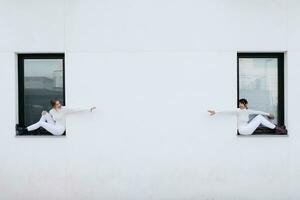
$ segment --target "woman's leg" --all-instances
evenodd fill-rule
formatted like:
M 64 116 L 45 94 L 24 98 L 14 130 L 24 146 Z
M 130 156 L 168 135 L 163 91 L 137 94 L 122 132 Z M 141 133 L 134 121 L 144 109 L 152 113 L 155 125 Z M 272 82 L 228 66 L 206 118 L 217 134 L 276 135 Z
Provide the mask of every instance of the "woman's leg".
M 48 131 L 49 132 L 55 135 L 59 135 L 61 134 L 61 130 L 55 126 L 55 122 L 54 121 L 49 113 L 47 113 L 43 115 L 42 116 L 39 121 L 39 122 L 36 123 L 27 127 L 28 132 L 29 131 L 32 131 L 37 129 L 41 127 L 42 127 Z
M 275 125 L 268 120 L 264 117 L 261 115 L 256 116 L 260 118 L 260 120 L 261 124 L 266 127 L 272 129 L 273 129 L 277 126 Z
M 40 126 L 40 122 L 38 122 L 36 123 L 31 125 L 26 128 L 28 131 L 32 131 L 38 129 Z
M 42 127 L 49 132 L 54 135 L 62 135 L 63 133 L 63 132 L 60 127 L 59 129 L 56 125 L 45 122 L 38 122 L 40 123 L 40 127 Z
M 268 128 L 273 129 L 276 127 L 274 124 L 269 121 L 264 117 L 261 115 L 257 115 L 254 119 L 249 122 L 240 132 L 243 132 L 246 134 L 251 134 L 260 126 L 258 125 L 262 125 Z M 244 133 L 240 133 L 242 134 Z
M 42 115 L 39 121 L 38 122 L 27 127 L 28 132 L 29 131 L 32 131 L 37 129 L 41 126 L 40 123 L 41 122 L 46 122 L 47 120 L 47 116 L 46 115 Z M 48 112 L 47 114 L 49 115 Z

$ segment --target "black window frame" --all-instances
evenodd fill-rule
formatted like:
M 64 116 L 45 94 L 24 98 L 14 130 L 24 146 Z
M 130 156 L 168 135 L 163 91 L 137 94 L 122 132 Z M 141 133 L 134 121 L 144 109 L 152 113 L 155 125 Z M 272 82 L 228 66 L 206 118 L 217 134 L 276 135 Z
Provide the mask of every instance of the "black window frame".
M 18 80 L 18 122 L 17 126 L 20 127 L 24 127 L 25 125 L 24 98 L 25 87 L 24 66 L 24 60 L 27 59 L 62 59 L 63 63 L 63 94 L 62 105 L 65 105 L 66 101 L 65 88 L 65 54 L 63 53 L 28 53 L 30 54 L 24 53 L 26 54 L 17 54 L 18 64 L 17 68 Z M 43 130 L 41 134 L 40 132 L 42 131 L 38 130 L 40 131 L 32 131 L 32 134 L 29 135 L 52 135 L 45 130 Z M 18 131 L 17 134 L 18 136 Z
M 278 60 L 278 68 L 277 66 L 278 74 L 278 111 L 277 109 L 278 115 L 278 125 L 282 125 L 281 126 L 285 125 L 285 114 L 284 89 L 284 70 L 285 72 L 284 65 L 284 53 L 277 52 L 261 53 L 244 53 L 240 52 L 238 53 L 237 54 L 237 107 L 238 105 L 238 100 L 240 99 L 239 94 L 239 80 L 240 76 L 239 71 L 239 59 L 242 58 L 277 58 Z M 255 135 L 275 135 L 275 131 L 265 128 L 259 128 L 252 134 Z

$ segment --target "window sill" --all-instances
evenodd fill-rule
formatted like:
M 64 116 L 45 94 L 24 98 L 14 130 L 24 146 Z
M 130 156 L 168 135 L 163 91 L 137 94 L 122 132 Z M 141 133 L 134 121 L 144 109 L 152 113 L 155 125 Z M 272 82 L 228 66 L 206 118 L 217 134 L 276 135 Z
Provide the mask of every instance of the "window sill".
M 54 137 L 61 137 L 66 136 L 66 132 L 65 132 L 61 135 L 54 135 L 50 133 L 46 130 L 42 128 L 37 129 L 37 130 L 24 133 L 23 133 L 17 129 L 18 125 L 16 125 L 16 137 L 21 137 L 32 136 L 36 137 L 37 136 L 45 137 L 49 136 Z
M 264 136 L 269 137 L 273 137 L 271 136 L 280 137 L 287 137 L 288 135 L 288 133 L 282 134 L 275 133 L 275 131 L 267 128 L 258 128 L 253 134 L 249 135 L 245 135 L 239 134 L 237 131 L 237 136 L 246 137 L 256 136 L 261 137 L 259 136 L 266 137 Z
M 288 134 L 281 135 L 283 134 L 280 135 L 278 134 L 258 134 L 254 135 L 256 134 L 248 135 L 243 135 L 237 134 L 238 137 L 288 137 Z

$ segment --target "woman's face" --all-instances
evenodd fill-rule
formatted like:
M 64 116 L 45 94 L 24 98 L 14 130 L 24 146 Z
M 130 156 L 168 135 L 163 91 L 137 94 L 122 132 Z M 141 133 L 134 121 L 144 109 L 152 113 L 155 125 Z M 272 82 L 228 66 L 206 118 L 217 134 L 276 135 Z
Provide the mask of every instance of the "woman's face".
M 242 109 L 246 109 L 246 105 L 240 102 L 239 103 L 239 108 Z
M 60 101 L 56 101 L 55 106 L 54 104 L 54 109 L 58 109 L 62 107 L 61 106 Z

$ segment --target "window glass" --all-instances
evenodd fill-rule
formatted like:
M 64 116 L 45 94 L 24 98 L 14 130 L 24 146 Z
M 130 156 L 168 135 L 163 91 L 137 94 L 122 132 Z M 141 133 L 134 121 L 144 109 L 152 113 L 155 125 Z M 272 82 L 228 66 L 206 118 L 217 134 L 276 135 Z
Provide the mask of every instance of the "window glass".
M 263 111 L 274 114 L 275 118 L 273 119 L 273 123 L 277 123 L 278 119 L 278 58 L 239 58 L 239 97 L 247 99 L 249 103 L 249 107 L 256 110 Z
M 27 126 L 36 122 L 40 119 L 42 110 L 49 110 L 50 107 L 49 104 L 50 99 L 57 98 L 63 101 L 64 97 L 63 86 L 63 59 L 24 59 L 24 125 Z

